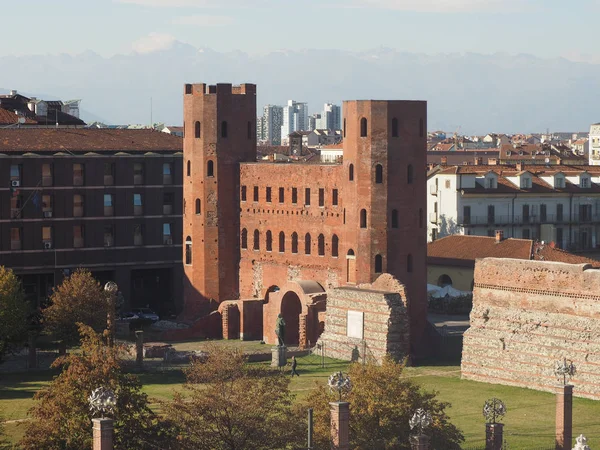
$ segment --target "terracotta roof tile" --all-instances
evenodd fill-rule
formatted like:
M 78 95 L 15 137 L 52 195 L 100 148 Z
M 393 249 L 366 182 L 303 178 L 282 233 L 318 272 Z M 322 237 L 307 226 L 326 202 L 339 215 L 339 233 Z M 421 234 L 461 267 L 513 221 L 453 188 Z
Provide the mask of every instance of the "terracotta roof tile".
M 0 108 L 0 125 L 4 125 L 17 124 L 18 122 L 19 116 L 12 111 L 2 108 Z M 36 124 L 37 122 L 29 118 L 25 118 L 25 124 Z
M 533 241 L 525 239 L 517 239 L 509 238 L 497 243 L 495 237 L 457 235 L 453 235 L 439 239 L 428 244 L 427 249 L 427 254 L 428 260 L 431 258 L 441 258 L 446 259 L 461 260 L 474 263 L 477 258 L 493 257 L 504 258 L 530 259 L 533 245 Z
M 59 128 L 9 128 L 0 130 L 0 153 L 23 152 L 51 152 L 66 151 L 77 152 L 100 151 L 183 151 L 183 138 L 165 133 L 149 130 L 107 129 Z

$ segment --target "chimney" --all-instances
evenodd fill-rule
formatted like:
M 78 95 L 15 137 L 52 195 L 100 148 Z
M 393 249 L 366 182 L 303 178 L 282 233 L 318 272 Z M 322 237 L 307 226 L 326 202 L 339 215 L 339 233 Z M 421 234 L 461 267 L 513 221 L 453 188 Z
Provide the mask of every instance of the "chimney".
M 441 165 L 443 165 L 443 166 L 447 165 L 447 156 L 442 156 L 441 159 Z
M 10 96 L 13 96 L 17 95 L 18 91 L 17 93 L 17 90 L 11 90 L 10 92 Z
M 496 243 L 498 243 L 502 242 L 504 238 L 503 234 L 503 230 L 496 230 L 495 233 Z
M 523 170 L 524 168 L 524 164 L 522 162 L 518 162 L 517 164 L 516 162 L 516 170 L 519 172 Z

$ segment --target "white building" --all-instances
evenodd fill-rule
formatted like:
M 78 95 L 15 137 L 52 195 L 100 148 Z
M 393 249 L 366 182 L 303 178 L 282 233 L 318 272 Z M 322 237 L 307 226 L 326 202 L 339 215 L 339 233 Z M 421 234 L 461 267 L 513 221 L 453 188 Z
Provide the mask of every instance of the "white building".
M 280 145 L 289 145 L 289 134 L 296 131 L 307 131 L 309 127 L 308 112 L 307 103 L 297 102 L 293 100 L 289 100 L 287 105 L 283 107 L 283 120 L 281 128 L 281 141 Z
M 343 143 L 339 143 L 325 146 L 321 148 L 320 154 L 320 158 L 322 162 L 328 163 L 332 163 L 339 162 L 343 159 Z
M 600 245 L 600 166 L 525 166 L 487 166 L 481 165 L 438 167 L 428 173 L 428 241 L 453 234 L 493 236 L 496 230 L 502 230 L 505 237 L 536 239 L 554 243 L 561 248 L 578 251 L 589 251 Z
M 325 103 L 319 119 L 316 123 L 316 129 L 337 130 L 341 129 L 341 110 L 340 106 L 329 103 Z
M 588 144 L 589 146 L 589 164 L 595 166 L 600 164 L 600 123 L 596 123 L 598 124 L 594 124 L 590 127 L 589 140 Z

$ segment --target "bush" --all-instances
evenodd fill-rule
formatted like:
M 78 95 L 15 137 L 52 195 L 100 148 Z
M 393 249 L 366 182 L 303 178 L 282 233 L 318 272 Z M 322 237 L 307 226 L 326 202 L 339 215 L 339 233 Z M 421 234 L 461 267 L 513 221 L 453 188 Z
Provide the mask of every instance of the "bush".
M 29 326 L 28 319 L 30 308 L 25 299 L 21 283 L 11 269 L 0 266 L 0 363 L 11 345 L 21 342 L 26 338 L 27 332 Z

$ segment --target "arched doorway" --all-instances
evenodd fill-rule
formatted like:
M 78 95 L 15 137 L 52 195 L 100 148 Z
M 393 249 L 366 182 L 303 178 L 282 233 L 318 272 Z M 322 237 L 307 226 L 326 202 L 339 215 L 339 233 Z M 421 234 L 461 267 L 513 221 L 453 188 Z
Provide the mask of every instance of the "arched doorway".
M 300 325 L 299 318 L 302 311 L 302 304 L 298 295 L 294 291 L 289 291 L 284 296 L 281 303 L 281 313 L 286 323 L 284 343 L 288 346 L 297 346 L 300 340 L 299 325 Z
M 442 287 L 451 286 L 452 286 L 453 282 L 450 276 L 446 274 L 442 274 L 438 279 L 438 286 Z

